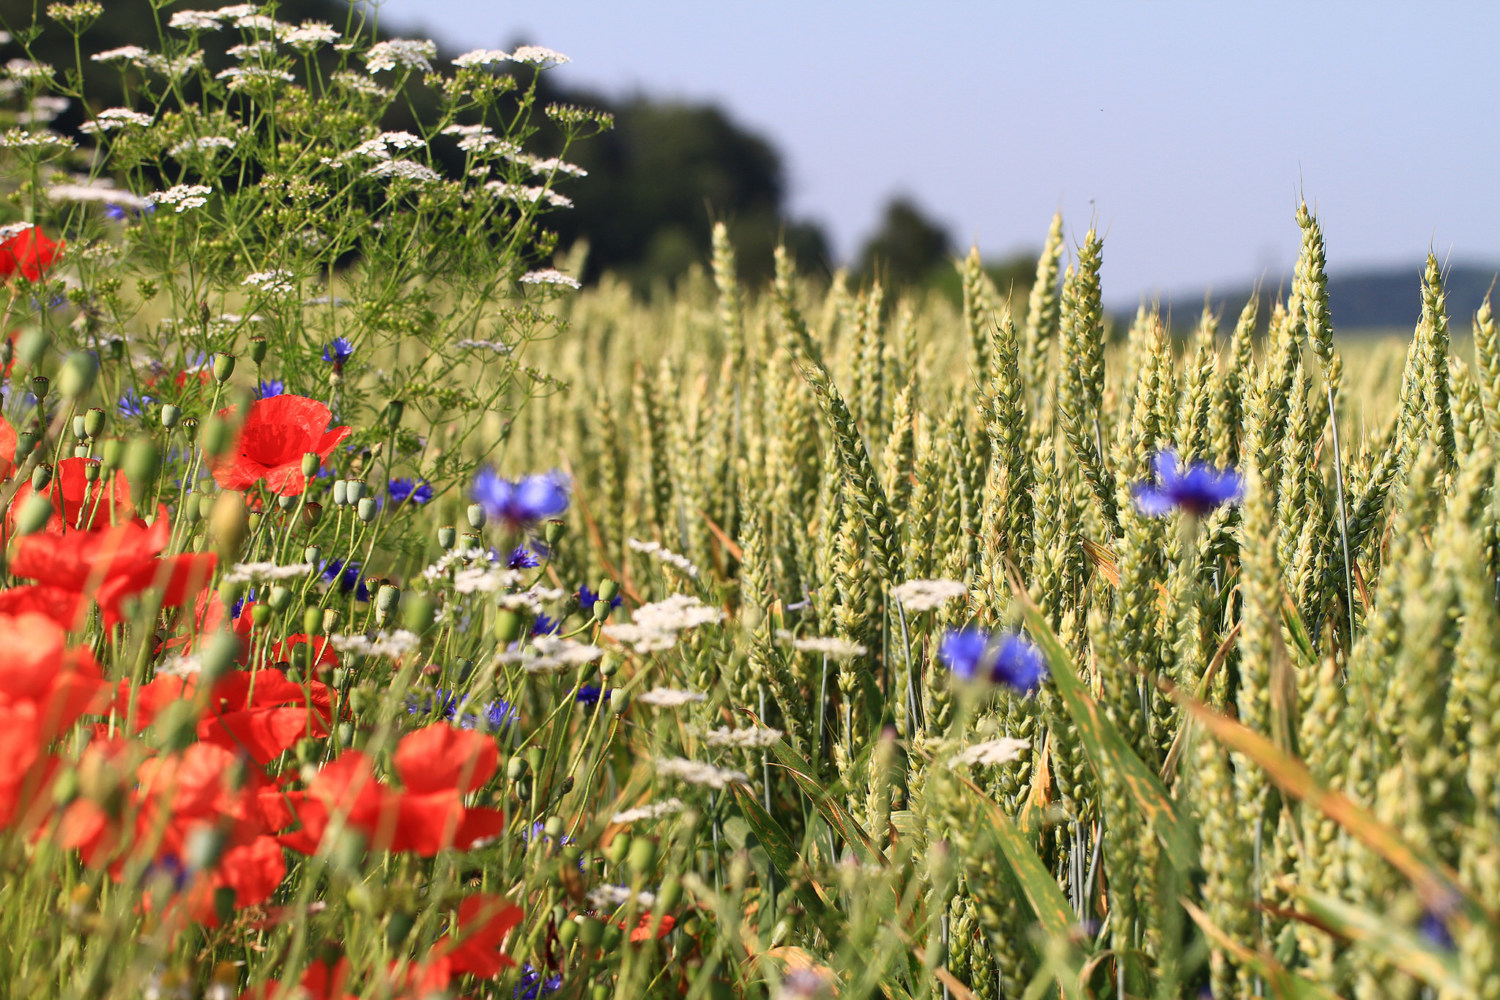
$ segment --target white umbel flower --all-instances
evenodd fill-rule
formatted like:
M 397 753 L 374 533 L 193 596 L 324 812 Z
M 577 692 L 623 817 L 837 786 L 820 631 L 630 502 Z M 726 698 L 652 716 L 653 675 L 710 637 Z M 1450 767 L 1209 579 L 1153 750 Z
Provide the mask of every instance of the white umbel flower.
M 1019 759 L 1030 746 L 1029 741 L 1004 737 L 970 746 L 952 758 L 950 766 L 996 765 L 1010 762 Z
M 177 185 L 164 191 L 147 195 L 146 200 L 152 204 L 174 206 L 177 214 L 207 205 L 207 197 L 213 192 L 210 187 L 203 185 L 190 185 Z
M 649 689 L 635 696 L 634 701 L 656 707 L 673 708 L 688 704 L 706 701 L 706 695 L 700 692 L 685 690 L 665 688 Z
M 655 766 L 658 775 L 677 779 L 689 784 L 699 785 L 721 790 L 732 784 L 749 784 L 749 777 L 743 771 L 721 768 L 702 762 L 680 758 L 666 758 L 657 760 Z
M 894 587 L 891 592 L 904 609 L 911 612 L 921 612 L 936 609 L 948 601 L 965 596 L 967 592 L 967 586 L 959 581 L 944 579 L 918 580 L 907 581 Z
M 437 45 L 431 40 L 396 39 L 375 44 L 363 56 L 368 72 L 372 74 L 401 67 L 420 69 L 426 72 L 432 72 L 431 60 L 437 56 Z
M 524 284 L 560 285 L 575 289 L 581 288 L 581 283 L 576 279 L 554 268 L 549 268 L 526 273 L 518 280 Z
M 685 807 L 684 803 L 676 797 L 672 797 L 660 802 L 652 803 L 615 813 L 610 820 L 611 824 L 628 824 L 643 820 L 654 819 L 681 812 Z

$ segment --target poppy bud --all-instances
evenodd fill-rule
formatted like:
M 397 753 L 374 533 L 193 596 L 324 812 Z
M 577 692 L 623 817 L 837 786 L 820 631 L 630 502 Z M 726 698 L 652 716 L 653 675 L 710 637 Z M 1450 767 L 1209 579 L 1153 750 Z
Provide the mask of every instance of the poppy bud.
M 202 442 L 203 451 L 211 456 L 219 456 L 226 452 L 233 442 L 234 438 L 233 430 L 228 422 L 217 414 L 209 417 L 203 429 Z
M 336 732 L 339 745 L 346 748 L 353 745 L 356 733 L 354 727 L 351 723 L 345 722 L 338 726 Z
M 437 535 L 439 545 L 446 550 L 452 548 L 456 540 L 456 529 L 452 524 L 439 527 Z
M 267 603 L 272 610 L 279 612 L 286 610 L 291 600 L 292 595 L 288 587 L 277 585 L 271 588 Z
M 483 528 L 486 522 L 486 517 L 484 509 L 480 504 L 475 503 L 468 506 L 466 514 L 469 525 L 476 530 Z
M 227 564 L 234 561 L 245 541 L 245 536 L 251 528 L 251 523 L 245 509 L 245 498 L 232 490 L 226 490 L 213 500 L 213 510 L 208 516 L 208 528 L 213 535 L 220 564 Z
M 599 669 L 601 676 L 607 679 L 613 676 L 618 670 L 621 664 L 621 660 L 618 654 L 611 653 L 606 655 L 601 662 Z
M 282 494 L 278 496 L 276 501 L 278 509 L 284 512 L 290 511 L 297 506 L 300 499 L 296 496 Z
M 105 469 L 112 471 L 118 469 L 123 459 L 125 448 L 124 441 L 112 438 L 103 442 L 101 449 L 101 460 Z
M 92 351 L 79 351 L 70 355 L 64 363 L 59 373 L 59 390 L 67 399 L 76 399 L 85 395 L 92 389 L 98 373 L 99 363 L 97 356 Z
M 436 609 L 435 602 L 425 594 L 416 594 L 402 602 L 402 620 L 405 627 L 411 632 L 421 635 L 431 628 L 434 622 Z
M 27 458 L 37 446 L 40 440 L 40 436 L 35 430 L 25 430 L 18 433 L 15 460 L 18 465 Z
M 83 417 L 84 436 L 90 438 L 97 438 L 104 428 L 106 420 L 106 414 L 103 409 L 95 407 L 87 410 Z
M 269 623 L 273 609 L 265 604 L 257 603 L 251 607 L 251 621 L 254 626 L 260 628 Z
M 19 536 L 34 534 L 46 525 L 53 512 L 53 508 L 49 497 L 34 493 L 22 503 L 16 519 L 16 531 Z
M 597 947 L 603 938 L 604 924 L 596 918 L 584 916 L 578 923 L 578 939 L 584 948 L 591 949 Z
M 240 642 L 238 636 L 228 631 L 219 631 L 213 637 L 200 657 L 202 667 L 199 677 L 199 684 L 211 684 L 225 674 L 238 657 L 240 652 Z
M 310 638 L 320 635 L 324 621 L 324 610 L 317 606 L 309 606 L 304 609 L 302 618 L 303 632 Z
M 160 457 L 154 443 L 147 437 L 134 437 L 127 445 L 124 462 L 124 470 L 129 482 L 133 501 L 139 506 L 155 482 L 160 466 Z
M 265 337 L 261 336 L 250 337 L 250 353 L 252 360 L 256 365 L 260 365 L 264 361 L 268 351 L 268 343 Z
M 87 437 L 84 418 L 83 414 L 78 414 L 73 417 L 71 424 L 72 431 L 75 438 L 81 440 Z
M 323 609 L 321 623 L 321 630 L 322 634 L 329 634 L 336 633 L 341 619 L 341 614 L 337 609 L 331 608 Z
M 605 856 L 610 863 L 617 865 L 624 861 L 631 848 L 631 838 L 623 833 L 617 833 L 606 848 L 604 852 Z
M 578 936 L 579 926 L 576 921 L 570 919 L 560 922 L 557 928 L 558 942 L 565 953 L 571 949 L 572 945 Z
M 221 384 L 229 380 L 235 370 L 236 362 L 235 356 L 227 353 L 216 353 L 213 359 L 211 370 L 214 379 Z
M 513 756 L 507 761 L 506 768 L 506 774 L 508 779 L 512 781 L 517 781 L 524 777 L 527 772 L 528 765 L 525 759 L 518 756 Z
M 50 381 L 47 377 L 38 375 L 32 378 L 31 383 L 31 389 L 32 393 L 36 398 L 39 405 L 46 397 L 50 388 Z
M 160 413 L 160 417 L 163 427 L 170 429 L 175 428 L 180 421 L 182 412 L 179 405 L 171 403 L 167 403 L 162 406 Z
M 622 715 L 630 705 L 630 695 L 622 689 L 615 688 L 609 690 L 606 696 L 610 704 L 610 711 L 617 716 Z
M 522 634 L 524 622 L 522 616 L 513 609 L 501 608 L 497 611 L 495 622 L 495 636 L 501 643 L 509 643 L 518 639 Z
M 89 462 L 84 464 L 84 477 L 86 481 L 91 484 L 97 482 L 101 477 L 101 468 L 99 463 L 95 462 Z
M 24 366 L 31 367 L 39 363 L 45 353 L 50 342 L 50 338 L 46 331 L 38 327 L 34 327 L 23 332 L 16 342 L 16 350 Z
M 657 844 L 648 838 L 635 838 L 630 846 L 627 858 L 627 868 L 633 875 L 644 876 L 654 869 L 657 858 Z
M 52 477 L 52 466 L 46 463 L 40 463 L 34 469 L 31 478 L 32 489 L 39 493 L 47 487 Z
M 317 475 L 321 466 L 321 457 L 315 450 L 304 453 L 301 463 L 301 470 L 304 477 L 311 478 Z
M 675 874 L 667 874 L 662 880 L 656 894 L 656 912 L 664 913 L 676 908 L 682 898 L 682 885 L 679 876 Z
M 555 546 L 561 539 L 565 532 L 565 523 L 559 520 L 551 520 L 546 523 L 544 530 L 544 539 L 549 546 Z
M 361 498 L 358 503 L 356 509 L 357 515 L 362 522 L 366 524 L 373 522 L 377 515 L 379 510 L 374 498 L 366 496 Z
M 623 937 L 623 932 L 621 928 L 614 924 L 606 925 L 602 941 L 602 948 L 607 951 L 612 952 L 617 949 Z
M 106 342 L 105 347 L 105 358 L 113 362 L 117 362 L 124 359 L 126 346 L 125 341 L 121 338 L 115 337 Z

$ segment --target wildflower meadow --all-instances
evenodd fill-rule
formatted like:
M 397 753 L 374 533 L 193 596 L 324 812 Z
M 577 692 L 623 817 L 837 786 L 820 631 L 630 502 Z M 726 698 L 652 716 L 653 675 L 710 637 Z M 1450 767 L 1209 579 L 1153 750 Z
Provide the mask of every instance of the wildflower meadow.
M 785 251 L 767 288 L 743 286 L 726 226 L 715 227 L 713 256 L 671 292 L 642 297 L 617 278 L 580 288 L 582 246 L 560 251 L 547 223 L 589 179 L 566 156 L 611 122 L 590 108 L 539 104 L 535 80 L 567 56 L 535 45 L 441 59 L 433 42 L 374 38 L 361 24 L 282 23 L 271 4 L 192 10 L 140 0 L 160 44 L 98 51 L 88 40 L 100 4 L 79 0 L 7 28 L 0 115 L 0 992 L 21 998 L 975 998 L 1500 998 L 1500 335 L 1490 311 L 1450 318 L 1437 260 L 1411 281 L 1422 319 L 1405 343 L 1335 338 L 1319 218 L 1304 205 L 1286 220 L 1302 234 L 1294 280 L 1179 338 L 1153 308 L 1117 325 L 1101 306 L 1102 239 L 1053 221 L 1028 295 L 994 286 L 975 255 L 957 262 L 963 301 L 801 277 Z M 419 86 L 438 94 L 438 115 L 405 132 L 381 124 Z M 85 65 L 117 70 L 128 107 L 99 107 L 82 87 Z M 47 66 L 29 57 L 40 32 L 71 35 L 76 64 Z M 207 39 L 230 44 L 227 70 L 203 58 Z M 463 172 L 441 170 L 434 149 L 462 150 Z M 542 123 L 561 132 L 562 149 L 537 146 Z

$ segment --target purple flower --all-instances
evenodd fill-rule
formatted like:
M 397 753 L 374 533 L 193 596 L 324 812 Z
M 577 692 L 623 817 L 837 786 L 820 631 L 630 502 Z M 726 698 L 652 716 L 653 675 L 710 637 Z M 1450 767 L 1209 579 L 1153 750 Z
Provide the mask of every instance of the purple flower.
M 341 371 L 345 362 L 354 354 L 354 348 L 351 342 L 347 338 L 340 336 L 324 346 L 322 356 L 325 361 L 334 365 L 336 371 Z
M 536 553 L 526 546 L 522 545 L 515 548 L 507 558 L 507 567 L 512 570 L 518 570 L 534 568 L 540 565 L 540 561 Z
M 583 684 L 578 690 L 575 696 L 575 701 L 580 704 L 592 707 L 598 704 L 601 699 L 608 701 L 610 697 L 610 692 L 595 684 Z
M 279 379 L 260 380 L 258 388 L 260 398 L 267 398 L 282 395 L 285 391 L 285 386 L 283 381 Z
M 148 406 L 155 403 L 155 398 L 139 393 L 133 389 L 128 389 L 120 398 L 117 405 L 119 414 L 123 417 L 128 419 L 142 416 Z
M 532 636 L 540 636 L 554 634 L 560 631 L 561 622 L 543 614 L 538 614 L 533 622 L 531 632 Z
M 1238 501 L 1244 487 L 1241 477 L 1232 470 L 1220 471 L 1204 462 L 1193 462 L 1183 469 L 1176 453 L 1168 449 L 1158 452 L 1152 463 L 1156 483 L 1138 483 L 1134 490 L 1136 505 L 1141 512 L 1149 516 L 1161 516 L 1178 507 L 1194 516 L 1204 516 L 1223 504 Z
M 422 479 L 402 478 L 396 478 L 388 481 L 388 496 L 395 505 L 409 502 L 417 506 L 425 505 L 433 499 L 434 493 L 431 485 Z
M 341 593 L 346 595 L 354 592 L 357 601 L 366 602 L 371 598 L 365 582 L 361 577 L 360 565 L 356 562 L 333 559 L 323 562 L 321 573 L 323 579 L 331 583 L 336 583 Z
M 535 1000 L 553 994 L 562 988 L 563 982 L 560 974 L 545 975 L 526 962 L 518 982 L 513 991 L 513 997 L 517 1000 Z
M 472 494 L 489 518 L 501 520 L 513 531 L 560 515 L 568 508 L 570 485 L 566 476 L 557 470 L 548 473 L 531 475 L 516 481 L 501 478 L 491 467 L 479 470 L 473 483 Z
M 938 656 L 960 680 L 1004 684 L 1024 693 L 1035 689 L 1046 675 L 1044 660 L 1039 650 L 1019 634 L 1009 633 L 996 637 L 980 629 L 971 627 L 947 633 L 938 651 Z
M 600 596 L 586 584 L 579 586 L 578 593 L 578 598 L 581 609 L 591 614 L 595 603 L 600 600 Z M 616 593 L 609 603 L 609 610 L 612 611 L 622 605 L 622 595 Z

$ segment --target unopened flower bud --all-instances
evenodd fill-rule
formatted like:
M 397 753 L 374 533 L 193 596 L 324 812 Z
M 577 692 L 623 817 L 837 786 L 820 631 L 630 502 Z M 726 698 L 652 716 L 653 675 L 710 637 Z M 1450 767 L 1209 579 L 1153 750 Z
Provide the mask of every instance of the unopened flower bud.
M 84 435 L 90 439 L 97 438 L 104 428 L 106 421 L 106 414 L 103 409 L 95 407 L 87 410 L 83 416 Z
M 400 426 L 404 412 L 404 404 L 402 400 L 396 399 L 388 402 L 383 414 L 386 425 L 393 430 Z
M 522 616 L 515 610 L 507 608 L 500 608 L 497 612 L 495 622 L 495 636 L 501 643 L 508 643 L 517 640 L 522 634 L 524 623 Z
M 321 464 L 321 456 L 316 452 L 305 452 L 302 458 L 301 465 L 301 470 L 304 477 L 310 478 L 314 477 L 318 474 Z
M 146 437 L 134 437 L 127 444 L 123 468 L 129 482 L 133 501 L 139 506 L 155 482 L 160 468 L 160 456 L 153 441 Z
M 315 606 L 309 606 L 304 609 L 302 621 L 303 631 L 311 638 L 321 634 L 324 621 L 324 613 L 322 608 Z
M 79 351 L 70 355 L 63 365 L 59 374 L 59 390 L 67 399 L 77 399 L 87 394 L 92 388 L 97 377 L 99 366 L 98 357 L 91 351 Z
M 486 522 L 486 516 L 483 506 L 477 503 L 469 505 L 467 509 L 467 519 L 470 526 L 477 530 L 483 528 Z
M 102 442 L 101 450 L 101 460 L 105 469 L 111 472 L 118 469 L 123 460 L 125 449 L 125 442 L 119 439 L 111 439 Z
M 50 342 L 50 338 L 46 331 L 38 327 L 34 327 L 23 332 L 16 342 L 16 349 L 24 366 L 32 367 L 38 364 L 45 354 Z
M 203 427 L 202 446 L 205 452 L 211 456 L 219 456 L 225 453 L 233 443 L 234 437 L 234 432 L 230 424 L 223 418 L 216 414 L 208 418 Z
M 290 589 L 281 585 L 276 585 L 271 588 L 267 601 L 268 605 L 276 612 L 284 611 L 289 605 L 292 595 Z
M 251 622 L 257 628 L 261 628 L 267 625 L 270 621 L 273 609 L 265 604 L 257 603 L 251 607 Z
M 31 480 L 33 491 L 39 493 L 47 487 L 51 480 L 53 471 L 52 466 L 46 463 L 40 463 L 33 470 Z
M 565 522 L 558 520 L 551 520 L 546 523 L 544 530 L 544 539 L 549 546 L 554 546 L 560 541 L 564 534 L 565 530 Z
M 227 381 L 232 377 L 236 364 L 236 356 L 225 353 L 219 353 L 214 356 L 211 369 L 213 378 L 221 384 Z
M 182 411 L 179 405 L 171 403 L 166 403 L 161 407 L 160 416 L 161 422 L 164 428 L 171 429 L 176 427 L 181 419 Z
M 436 606 L 432 598 L 424 594 L 414 594 L 401 602 L 402 622 L 407 630 L 420 635 L 432 627 L 435 618 Z
M 33 492 L 22 504 L 16 518 L 16 533 L 21 536 L 31 535 L 45 527 L 53 512 L 51 500 L 45 496 Z

